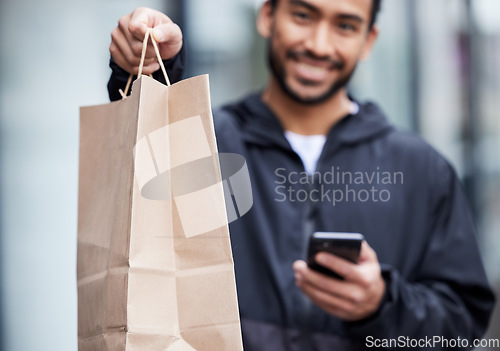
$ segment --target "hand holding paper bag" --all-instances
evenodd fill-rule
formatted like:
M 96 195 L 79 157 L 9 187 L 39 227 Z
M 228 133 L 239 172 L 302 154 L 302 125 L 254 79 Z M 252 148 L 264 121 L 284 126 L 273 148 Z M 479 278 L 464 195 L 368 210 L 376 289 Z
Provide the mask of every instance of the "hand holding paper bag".
M 79 350 L 196 350 L 233 351 L 242 350 L 241 336 L 232 258 L 224 199 L 224 182 L 220 174 L 210 106 L 208 76 L 199 76 L 168 87 L 148 77 L 142 76 L 134 83 L 131 96 L 120 101 L 100 106 L 81 108 L 78 249 Z M 157 199 L 150 198 L 155 191 L 163 194 Z M 189 178 L 185 169 L 196 170 Z
M 137 74 L 142 52 L 142 45 L 146 32 L 149 27 L 154 27 L 152 34 L 158 43 L 160 56 L 164 60 L 169 59 L 176 55 L 181 49 L 183 44 L 181 29 L 166 15 L 156 10 L 145 8 L 137 8 L 131 13 L 120 18 L 118 25 L 111 33 L 112 40 L 109 48 L 111 55 L 116 63 L 122 68 L 130 73 Z M 153 46 L 149 43 L 144 60 L 143 74 L 150 74 L 156 71 L 160 68 Z

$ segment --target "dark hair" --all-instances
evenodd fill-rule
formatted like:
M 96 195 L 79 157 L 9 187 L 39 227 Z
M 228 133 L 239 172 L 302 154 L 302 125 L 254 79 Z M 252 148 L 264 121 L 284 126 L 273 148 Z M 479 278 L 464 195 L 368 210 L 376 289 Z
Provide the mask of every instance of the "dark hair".
M 381 7 L 381 4 L 382 0 L 372 0 L 371 16 L 370 17 L 369 29 L 371 29 L 376 22 L 376 19 Z M 270 0 L 271 5 L 274 9 L 276 5 L 278 0 Z

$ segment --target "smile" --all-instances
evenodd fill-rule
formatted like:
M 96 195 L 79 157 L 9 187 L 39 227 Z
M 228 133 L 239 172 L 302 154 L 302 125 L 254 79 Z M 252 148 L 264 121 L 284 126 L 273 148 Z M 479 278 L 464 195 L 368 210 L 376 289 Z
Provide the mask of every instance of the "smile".
M 299 64 L 301 68 L 318 74 L 327 72 L 329 70 L 323 67 L 320 67 L 308 64 L 303 62 L 299 62 Z
M 330 72 L 330 68 L 310 64 L 305 62 L 295 61 L 294 63 L 294 67 L 297 74 L 302 79 L 311 81 L 318 82 L 325 80 Z

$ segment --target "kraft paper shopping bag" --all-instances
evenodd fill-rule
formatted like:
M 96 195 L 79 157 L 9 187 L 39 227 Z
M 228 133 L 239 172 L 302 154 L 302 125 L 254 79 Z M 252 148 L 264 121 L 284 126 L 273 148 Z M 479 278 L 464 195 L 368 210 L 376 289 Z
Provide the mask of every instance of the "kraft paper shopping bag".
M 80 351 L 91 350 L 179 350 L 242 351 L 242 344 L 233 265 L 224 199 L 224 188 L 220 172 L 210 104 L 208 76 L 200 76 L 166 86 L 149 77 L 140 75 L 134 83 L 131 95 L 119 101 L 104 105 L 80 108 L 80 158 L 78 232 L 78 342 Z

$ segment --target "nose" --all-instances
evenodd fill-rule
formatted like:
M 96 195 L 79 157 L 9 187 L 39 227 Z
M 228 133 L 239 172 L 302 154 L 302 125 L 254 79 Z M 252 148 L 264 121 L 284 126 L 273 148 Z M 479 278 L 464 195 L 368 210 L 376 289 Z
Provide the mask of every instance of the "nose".
M 335 49 L 333 39 L 333 34 L 331 33 L 329 24 L 325 22 L 321 22 L 316 25 L 311 32 L 305 43 L 305 48 L 318 57 L 334 57 Z

